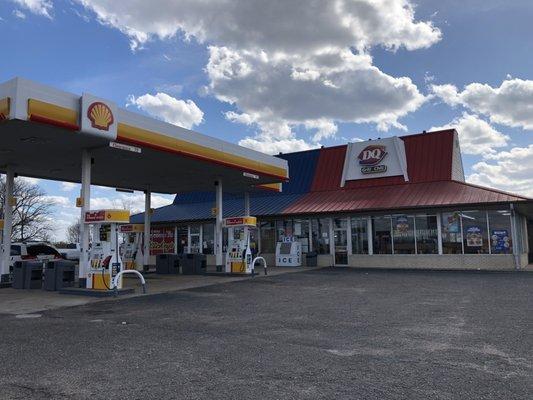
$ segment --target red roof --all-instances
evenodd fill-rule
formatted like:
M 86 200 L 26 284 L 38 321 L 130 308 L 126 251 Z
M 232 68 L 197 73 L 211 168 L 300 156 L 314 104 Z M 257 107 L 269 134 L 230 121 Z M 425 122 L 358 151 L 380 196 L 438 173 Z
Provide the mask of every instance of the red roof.
M 405 144 L 409 181 L 413 183 L 434 181 L 451 180 L 454 137 L 455 130 L 445 130 L 433 132 L 418 134 L 401 137 Z M 347 145 L 326 148 L 321 149 L 313 183 L 310 191 L 335 190 L 339 189 L 347 150 Z M 400 184 L 405 184 L 402 176 L 389 177 L 349 181 L 345 183 L 345 188 L 354 188 Z
M 398 209 L 425 208 L 429 207 L 460 206 L 493 203 L 502 203 L 528 200 L 528 198 L 510 194 L 492 189 L 484 188 L 457 181 L 439 181 L 435 182 L 405 183 L 398 185 L 378 186 L 330 191 L 310 192 L 283 210 L 283 214 L 299 214 L 337 212 L 369 211 Z

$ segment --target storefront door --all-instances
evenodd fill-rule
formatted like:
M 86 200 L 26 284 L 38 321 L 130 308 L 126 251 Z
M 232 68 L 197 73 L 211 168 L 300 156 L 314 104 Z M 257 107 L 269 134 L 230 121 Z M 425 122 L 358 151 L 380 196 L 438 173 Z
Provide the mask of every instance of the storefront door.
M 348 265 L 348 242 L 347 219 L 335 219 L 333 232 L 334 236 L 334 260 L 336 266 L 344 266 Z

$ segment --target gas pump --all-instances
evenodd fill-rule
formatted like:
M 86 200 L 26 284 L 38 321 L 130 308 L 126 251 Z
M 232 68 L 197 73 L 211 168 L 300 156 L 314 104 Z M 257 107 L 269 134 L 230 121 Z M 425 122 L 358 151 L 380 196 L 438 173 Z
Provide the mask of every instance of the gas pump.
M 251 230 L 256 228 L 257 223 L 255 217 L 246 216 L 242 217 L 225 218 L 224 225 L 228 231 L 228 238 L 226 258 L 225 269 L 225 273 L 251 274 L 253 269 L 252 261 L 253 261 L 252 251 L 256 248 L 255 244 L 251 239 Z
M 122 260 L 124 264 L 124 268 L 128 270 L 133 269 L 142 272 L 144 267 L 143 261 L 144 241 L 144 224 L 127 224 L 119 226 L 119 231 L 125 236 L 125 241 L 122 247 L 121 252 Z
M 87 288 L 97 290 L 111 290 L 113 278 L 123 269 L 123 263 L 120 256 L 119 245 L 119 224 L 129 223 L 130 212 L 125 210 L 98 210 L 96 211 L 89 211 L 85 213 L 84 223 L 91 226 L 92 236 L 92 245 L 89 253 L 87 283 Z M 122 278 L 117 284 L 117 289 L 122 289 Z

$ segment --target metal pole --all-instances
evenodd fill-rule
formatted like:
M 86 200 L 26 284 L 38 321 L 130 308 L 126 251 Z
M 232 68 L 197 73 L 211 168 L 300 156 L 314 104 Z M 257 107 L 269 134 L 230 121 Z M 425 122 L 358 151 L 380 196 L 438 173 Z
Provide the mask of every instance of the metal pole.
M 5 195 L 4 204 L 4 219 L 3 238 L 2 255 L 0 263 L 0 282 L 10 282 L 10 258 L 11 240 L 13 217 L 12 203 L 14 183 L 14 172 L 11 166 L 8 166 L 6 170 Z
M 223 208 L 223 191 L 222 182 L 219 178 L 215 183 L 216 197 L 216 213 L 215 236 L 216 241 L 215 244 L 215 255 L 217 271 L 223 271 L 223 256 L 222 252 L 223 248 Z
M 250 216 L 250 197 L 249 192 L 245 192 L 244 195 L 244 215 L 246 216 Z
M 83 288 L 87 287 L 87 278 L 89 258 L 89 253 L 90 231 L 89 226 L 84 224 L 85 213 L 90 210 L 91 173 L 92 164 L 91 155 L 89 150 L 82 150 L 81 175 L 81 204 L 80 227 L 80 253 L 79 276 L 79 286 Z
M 150 256 L 150 245 L 151 223 L 151 192 L 148 188 L 145 192 L 145 202 L 144 225 L 144 238 L 143 261 L 144 269 L 146 272 L 149 268 Z

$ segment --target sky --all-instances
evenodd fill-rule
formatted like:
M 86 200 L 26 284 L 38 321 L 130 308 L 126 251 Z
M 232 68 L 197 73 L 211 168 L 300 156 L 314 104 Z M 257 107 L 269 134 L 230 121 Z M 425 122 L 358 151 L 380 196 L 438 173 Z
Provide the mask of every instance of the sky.
M 453 126 L 459 132 L 467 181 L 533 197 L 533 40 L 533 3 L 529 0 L 207 0 L 0 0 L 0 36 L 4 38 L 0 66 L 0 82 L 19 76 L 79 94 L 86 92 L 115 101 L 119 106 L 270 154 L 341 144 L 362 139 L 394 136 Z M 79 185 L 33 179 L 55 202 L 55 239 L 64 239 L 66 228 L 79 216 L 74 200 L 79 194 Z M 91 208 L 130 206 L 133 211 L 143 210 L 143 193 L 117 193 L 113 189 L 93 187 Z M 172 196 L 152 194 L 152 204 L 156 207 L 172 202 Z

